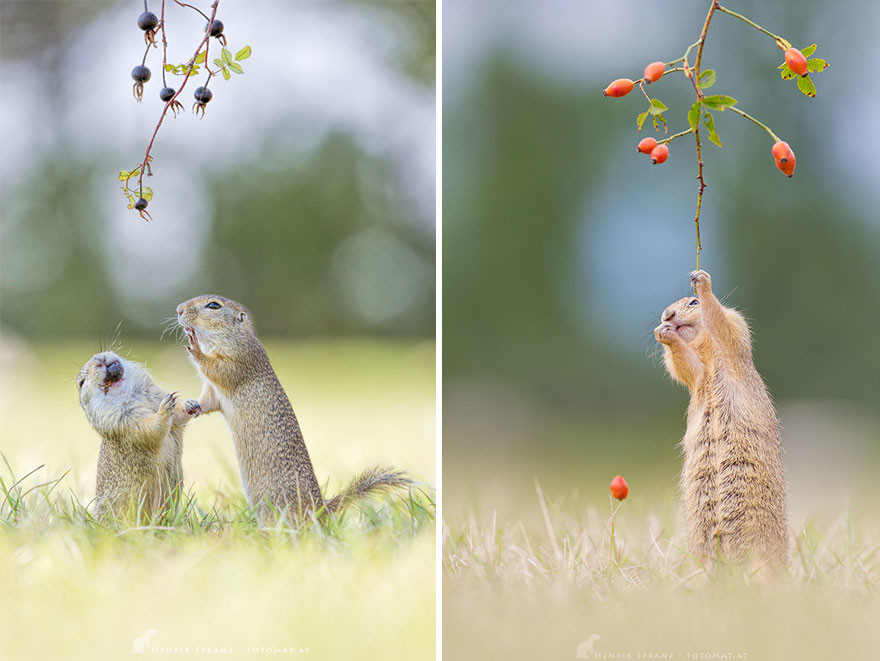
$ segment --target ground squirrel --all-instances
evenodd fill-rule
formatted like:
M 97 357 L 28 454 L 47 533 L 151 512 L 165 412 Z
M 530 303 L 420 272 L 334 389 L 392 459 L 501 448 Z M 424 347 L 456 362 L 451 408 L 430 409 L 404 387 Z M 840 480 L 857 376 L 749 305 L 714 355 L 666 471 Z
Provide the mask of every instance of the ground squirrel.
M 121 517 L 132 502 L 142 506 L 142 511 L 148 515 L 158 509 L 172 491 L 181 489 L 182 475 L 182 433 L 184 425 L 200 412 L 197 400 L 178 401 L 176 393 L 169 393 L 157 386 L 143 365 L 123 359 L 112 351 L 97 353 L 83 366 L 77 377 L 77 386 L 81 405 L 92 426 L 102 437 L 97 470 L 96 499 L 95 513 L 98 518 L 110 513 Z
M 760 560 L 784 564 L 788 556 L 788 533 L 786 519 L 786 486 L 781 458 L 781 445 L 778 421 L 770 395 L 753 362 L 749 327 L 741 313 L 722 305 L 712 292 L 710 275 L 700 269 L 690 275 L 698 297 L 685 297 L 665 309 L 655 333 L 657 340 L 664 345 L 665 364 L 672 377 L 687 386 L 690 392 L 686 431 L 682 443 L 684 458 L 681 486 L 688 536 L 692 550 L 700 556 L 711 559 L 719 550 L 725 558 L 737 560 L 755 552 Z
M 274 521 L 274 511 L 289 509 L 294 518 L 314 510 L 337 511 L 345 500 L 376 490 L 411 484 L 402 472 L 383 467 L 374 468 L 359 475 L 340 494 L 329 500 L 324 500 L 294 411 L 270 363 L 267 353 L 256 335 L 250 314 L 241 304 L 223 297 L 203 295 L 180 304 L 177 309 L 178 320 L 189 339 L 188 349 L 191 359 L 204 381 L 204 388 L 199 398 L 202 414 L 220 410 L 228 423 L 233 437 L 245 493 L 250 503 L 256 506 L 259 520 L 264 524 Z

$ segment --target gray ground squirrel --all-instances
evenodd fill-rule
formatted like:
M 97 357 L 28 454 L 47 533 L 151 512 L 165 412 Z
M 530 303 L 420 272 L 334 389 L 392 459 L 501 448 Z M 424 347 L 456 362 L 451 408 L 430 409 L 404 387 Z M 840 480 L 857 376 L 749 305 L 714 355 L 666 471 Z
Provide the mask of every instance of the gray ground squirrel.
M 80 403 L 90 423 L 102 438 L 97 469 L 96 500 L 95 514 L 98 518 L 111 513 L 122 517 L 132 502 L 143 505 L 142 511 L 148 515 L 161 507 L 170 493 L 181 488 L 182 476 L 182 434 L 184 425 L 200 412 L 197 400 L 179 401 L 175 393 L 169 393 L 157 386 L 143 365 L 123 359 L 112 351 L 97 353 L 83 366 L 76 379 Z
M 695 553 L 711 560 L 719 550 L 726 559 L 738 560 L 754 553 L 759 561 L 783 565 L 788 559 L 788 533 L 786 519 L 786 485 L 782 466 L 780 432 L 775 409 L 768 391 L 753 362 L 750 332 L 744 317 L 737 311 L 723 306 L 712 292 L 710 275 L 701 269 L 690 274 L 698 296 L 683 298 L 666 308 L 655 331 L 656 339 L 664 345 L 665 364 L 673 378 L 687 386 L 690 392 L 686 431 L 682 443 L 684 458 L 681 485 L 685 518 L 690 545 Z
M 223 297 L 203 295 L 189 300 L 177 306 L 178 320 L 189 339 L 188 349 L 190 357 L 204 381 L 204 389 L 198 400 L 203 414 L 221 410 L 233 436 L 245 493 L 250 503 L 256 506 L 259 520 L 264 524 L 274 520 L 274 509 L 287 510 L 295 517 L 317 510 L 338 511 L 344 502 L 372 491 L 409 485 L 411 481 L 401 472 L 387 467 L 377 467 L 361 473 L 338 496 L 324 500 L 294 411 L 270 363 L 267 353 L 256 335 L 250 314 L 241 304 Z

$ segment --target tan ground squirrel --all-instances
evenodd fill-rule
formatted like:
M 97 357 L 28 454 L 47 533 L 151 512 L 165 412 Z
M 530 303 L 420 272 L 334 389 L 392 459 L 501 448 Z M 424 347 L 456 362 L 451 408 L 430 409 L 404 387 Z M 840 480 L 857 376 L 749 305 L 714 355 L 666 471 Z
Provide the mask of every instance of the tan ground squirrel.
M 161 507 L 169 494 L 182 487 L 182 433 L 184 425 L 200 412 L 197 400 L 178 401 L 176 393 L 169 393 L 157 386 L 143 365 L 124 359 L 111 351 L 95 354 L 83 367 L 76 378 L 80 403 L 90 423 L 102 438 L 97 469 L 96 502 L 95 513 L 98 518 L 112 512 L 117 516 L 123 516 L 131 503 L 142 504 L 144 513 L 148 515 Z
M 274 520 L 274 508 L 281 510 L 289 509 L 294 518 L 314 510 L 337 511 L 345 501 L 375 490 L 405 486 L 412 482 L 401 472 L 387 467 L 373 468 L 357 476 L 341 493 L 329 500 L 324 500 L 294 411 L 270 363 L 267 353 L 256 335 L 250 314 L 241 304 L 223 297 L 203 295 L 178 305 L 178 321 L 189 338 L 188 349 L 191 359 L 204 381 L 204 389 L 198 400 L 203 414 L 221 410 L 232 432 L 245 492 L 249 502 L 257 507 L 258 518 L 263 525 Z
M 741 313 L 722 305 L 712 292 L 710 275 L 701 269 L 690 274 L 698 296 L 683 298 L 666 308 L 655 331 L 656 339 L 664 345 L 665 364 L 673 378 L 687 386 L 690 392 L 686 432 L 682 442 L 684 457 L 681 486 L 688 536 L 693 552 L 710 560 L 719 550 L 726 559 L 738 560 L 754 552 L 760 560 L 784 564 L 788 557 L 788 533 L 786 519 L 786 486 L 781 458 L 781 440 L 776 412 L 768 391 L 753 362 L 749 327 Z

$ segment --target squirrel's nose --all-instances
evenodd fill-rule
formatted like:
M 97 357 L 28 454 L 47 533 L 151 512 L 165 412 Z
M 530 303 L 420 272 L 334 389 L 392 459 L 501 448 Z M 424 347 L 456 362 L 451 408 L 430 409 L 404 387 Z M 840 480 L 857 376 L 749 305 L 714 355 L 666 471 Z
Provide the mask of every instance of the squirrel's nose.
M 179 305 L 178 305 L 176 309 L 178 316 L 181 316 L 183 312 L 183 305 L 181 304 Z
M 663 314 L 661 320 L 665 322 L 670 320 L 675 316 L 675 312 L 676 311 L 667 309 Z

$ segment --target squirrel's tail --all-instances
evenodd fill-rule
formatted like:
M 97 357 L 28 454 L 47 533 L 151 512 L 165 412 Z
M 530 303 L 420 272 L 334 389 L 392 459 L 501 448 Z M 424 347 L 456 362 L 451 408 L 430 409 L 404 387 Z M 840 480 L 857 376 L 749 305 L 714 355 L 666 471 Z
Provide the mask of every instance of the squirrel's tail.
M 410 485 L 413 481 L 406 477 L 405 473 L 388 466 L 378 466 L 367 470 L 355 477 L 348 486 L 332 498 L 325 501 L 325 511 L 337 513 L 346 502 L 363 496 L 369 493 L 397 487 L 404 487 Z

